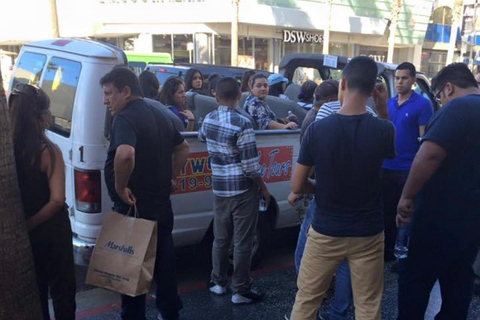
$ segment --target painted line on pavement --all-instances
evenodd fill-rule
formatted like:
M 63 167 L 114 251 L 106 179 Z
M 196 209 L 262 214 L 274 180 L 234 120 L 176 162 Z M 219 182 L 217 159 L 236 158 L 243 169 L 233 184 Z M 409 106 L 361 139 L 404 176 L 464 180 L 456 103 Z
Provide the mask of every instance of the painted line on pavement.
M 78 320 L 87 318 L 93 316 L 119 309 L 121 308 L 121 302 L 107 304 L 105 305 L 89 309 L 82 310 L 76 312 L 76 319 Z M 258 277 L 266 274 L 271 273 L 292 267 L 295 264 L 291 263 L 285 263 L 261 269 L 251 272 L 252 276 Z M 199 282 L 192 285 L 183 286 L 178 289 L 179 294 L 184 294 L 192 292 L 206 289 L 206 282 Z M 147 296 L 147 301 L 153 300 L 149 293 Z

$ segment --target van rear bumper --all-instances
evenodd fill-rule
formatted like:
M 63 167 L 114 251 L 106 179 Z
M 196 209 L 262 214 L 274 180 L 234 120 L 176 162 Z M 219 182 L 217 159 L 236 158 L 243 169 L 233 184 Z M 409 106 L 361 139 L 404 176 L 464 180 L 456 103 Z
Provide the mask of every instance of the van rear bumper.
M 95 243 L 92 243 L 81 240 L 74 236 L 72 239 L 74 257 L 74 261 L 76 265 L 84 266 L 88 266 L 93 250 L 95 246 Z

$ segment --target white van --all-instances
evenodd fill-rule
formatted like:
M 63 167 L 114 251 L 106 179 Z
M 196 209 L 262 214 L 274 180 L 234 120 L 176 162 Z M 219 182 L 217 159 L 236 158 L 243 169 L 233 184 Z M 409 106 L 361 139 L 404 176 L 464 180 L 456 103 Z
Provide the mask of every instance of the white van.
M 29 43 L 24 45 L 16 62 L 9 90 L 17 83 L 33 83 L 44 89 L 51 99 L 51 109 L 53 120 L 47 133 L 49 138 L 61 148 L 66 166 L 66 197 L 74 237 L 75 261 L 79 264 L 87 263 L 101 227 L 104 214 L 112 208 L 104 180 L 103 169 L 108 147 L 111 119 L 103 103 L 102 89 L 99 84 L 99 79 L 117 65 L 126 65 L 125 54 L 117 48 L 106 44 L 88 40 L 70 39 L 55 39 Z M 213 196 L 211 190 L 210 164 L 205 144 L 199 142 L 196 133 L 183 133 L 190 146 L 190 154 L 185 167 L 177 181 L 179 189 L 172 197 L 172 204 L 175 214 L 174 241 L 176 247 L 199 243 L 205 238 L 210 239 L 213 214 Z M 276 228 L 298 225 L 299 219 L 292 211 L 287 202 L 293 165 L 299 153 L 299 131 L 270 131 L 261 133 L 257 136 L 263 174 L 271 192 L 276 199 L 260 219 L 255 249 L 257 262 L 264 248 L 270 231 Z M 187 97 L 189 107 L 199 120 L 217 105 L 213 98 L 192 94 Z M 281 102 L 278 116 L 286 116 L 288 111 L 294 111 L 302 120 L 306 112 L 293 102 Z
M 124 52 L 110 45 L 89 40 L 69 39 L 55 39 L 29 43 L 23 47 L 16 62 L 9 90 L 17 83 L 33 83 L 43 88 L 50 98 L 53 121 L 47 133 L 50 139 L 61 148 L 66 166 L 66 197 L 74 237 L 75 261 L 80 265 L 88 262 L 105 215 L 112 207 L 104 181 L 103 169 L 108 147 L 111 119 L 103 103 L 103 94 L 99 79 L 117 65 L 126 65 L 127 61 Z M 272 195 L 272 201 L 267 211 L 260 215 L 254 245 L 254 265 L 258 262 L 268 247 L 272 230 L 298 225 L 300 220 L 288 204 L 287 199 L 290 189 L 290 180 L 299 152 L 299 130 L 268 130 L 256 132 L 262 175 Z M 198 244 L 204 240 L 212 241 L 213 195 L 211 188 L 211 170 L 206 145 L 198 141 L 196 132 L 182 133 L 190 146 L 190 153 L 185 167 L 176 181 L 179 188 L 171 197 L 175 220 L 173 234 L 175 246 Z M 291 80 L 300 68 L 304 71 L 309 67 L 319 80 L 335 77 L 348 62 L 347 57 L 335 57 L 336 65 L 323 66 L 323 55 L 307 54 L 285 55 L 280 64 L 281 73 Z M 187 97 L 187 106 L 199 121 L 218 106 L 213 98 L 190 93 Z M 300 124 L 307 112 L 295 102 L 269 96 L 266 101 L 278 117 L 286 117 L 289 111 L 297 114 Z M 395 65 L 379 64 L 379 80 L 386 84 L 390 96 L 394 94 L 393 81 Z M 417 91 L 429 98 L 436 107 L 430 92 L 428 80 L 420 73 L 417 78 Z M 290 86 L 292 93 L 299 84 L 294 84 Z M 243 105 L 245 94 L 239 104 Z

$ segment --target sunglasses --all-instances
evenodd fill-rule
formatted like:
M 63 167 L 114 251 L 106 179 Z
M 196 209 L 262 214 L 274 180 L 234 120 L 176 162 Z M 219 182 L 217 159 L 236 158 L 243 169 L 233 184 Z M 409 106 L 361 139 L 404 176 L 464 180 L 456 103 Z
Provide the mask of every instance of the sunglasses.
M 440 90 L 435 94 L 436 93 L 433 93 L 435 101 L 439 104 L 441 104 L 440 94 L 442 93 L 445 88 L 447 83 L 444 83 Z
M 32 98 L 38 101 L 38 97 L 39 87 L 35 86 L 36 85 L 19 83 L 17 84 L 16 84 L 11 93 L 11 95 L 22 95 L 22 94 Z

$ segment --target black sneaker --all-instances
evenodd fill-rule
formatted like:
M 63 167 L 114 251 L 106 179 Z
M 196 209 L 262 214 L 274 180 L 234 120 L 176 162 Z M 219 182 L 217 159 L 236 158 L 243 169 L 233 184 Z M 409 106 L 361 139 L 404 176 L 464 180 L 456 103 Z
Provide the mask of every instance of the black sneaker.
M 242 304 L 251 304 L 260 302 L 264 300 L 265 298 L 265 294 L 263 293 L 259 294 L 253 291 L 250 291 L 250 292 L 242 294 L 237 293 L 233 295 L 231 299 L 232 303 L 237 305 Z

